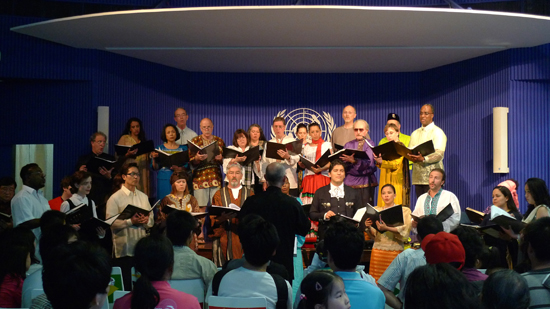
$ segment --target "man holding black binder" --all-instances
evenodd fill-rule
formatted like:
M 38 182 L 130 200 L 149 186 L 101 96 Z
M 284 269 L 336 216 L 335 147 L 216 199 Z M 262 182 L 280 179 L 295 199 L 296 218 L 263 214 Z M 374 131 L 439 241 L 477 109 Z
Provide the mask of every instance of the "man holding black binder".
M 460 205 L 457 197 L 453 193 L 442 188 L 445 182 L 446 176 L 445 171 L 439 168 L 435 168 L 429 175 L 429 191 L 418 198 L 416 204 L 415 208 L 412 214 L 413 219 L 412 224 L 412 232 L 416 234 L 417 220 L 415 218 L 421 218 L 428 215 L 436 215 L 442 222 L 444 232 L 452 232 L 460 223 L 461 211 Z M 447 208 L 449 204 L 452 209 L 452 214 L 450 214 L 450 209 Z M 448 212 L 449 216 L 444 214 Z
M 136 212 L 133 216 L 127 219 L 116 219 L 111 226 L 113 242 L 113 266 L 118 266 L 122 268 L 124 285 L 126 290 L 131 290 L 131 269 L 135 246 L 140 239 L 146 236 L 146 228 L 152 227 L 154 222 L 153 212 L 149 212 L 149 216 Z M 130 163 L 124 165 L 121 169 L 121 176 L 124 182 L 120 189 L 111 196 L 107 202 L 106 213 L 106 217 L 109 218 L 123 212 L 128 205 L 132 205 L 145 210 L 149 211 L 151 208 L 147 195 L 136 189 L 140 176 L 139 170 L 136 163 Z

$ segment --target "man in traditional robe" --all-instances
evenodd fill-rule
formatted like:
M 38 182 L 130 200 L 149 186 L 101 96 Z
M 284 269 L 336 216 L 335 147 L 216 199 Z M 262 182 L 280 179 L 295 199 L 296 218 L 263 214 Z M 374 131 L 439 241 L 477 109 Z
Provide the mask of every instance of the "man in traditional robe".
M 210 216 L 211 226 L 211 233 L 208 235 L 214 239 L 213 244 L 213 257 L 214 263 L 218 266 L 222 266 L 226 261 L 234 259 L 240 259 L 242 256 L 242 249 L 239 238 L 236 232 L 238 224 L 235 213 L 224 212 L 219 216 Z M 251 190 L 241 185 L 241 180 L 243 176 L 241 166 L 236 163 L 227 165 L 227 174 L 228 186 L 217 191 L 214 195 L 212 201 L 212 206 L 220 206 L 227 207 L 231 204 L 241 207 L 245 200 L 254 193 Z

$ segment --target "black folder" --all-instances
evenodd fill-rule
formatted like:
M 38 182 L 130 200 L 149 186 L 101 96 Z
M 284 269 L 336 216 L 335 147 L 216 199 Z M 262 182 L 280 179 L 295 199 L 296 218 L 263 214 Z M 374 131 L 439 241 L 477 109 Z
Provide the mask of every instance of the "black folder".
M 244 166 L 248 165 L 252 162 L 257 161 L 260 157 L 260 151 L 259 146 L 255 146 L 244 152 L 237 150 L 229 148 L 224 147 L 223 150 L 223 154 L 224 158 L 236 158 L 238 154 L 239 157 L 246 156 L 246 160 L 238 163 Z
M 309 160 L 302 156 L 300 156 L 300 161 L 304 164 L 306 168 L 310 169 L 310 168 L 315 166 L 320 167 L 318 168 L 323 167 L 329 163 L 330 163 L 329 159 L 328 159 L 330 155 L 331 155 L 330 150 L 327 149 L 319 159 L 315 162 L 313 162 Z
M 159 165 L 162 167 L 170 168 L 174 165 L 178 166 L 182 166 L 189 162 L 189 153 L 187 150 L 185 151 L 178 152 L 171 154 L 161 150 L 156 149 L 158 150 L 154 150 L 159 154 L 158 161 L 159 159 Z
M 209 215 L 218 216 L 222 215 L 222 213 L 234 213 L 238 214 L 240 211 L 240 207 L 239 209 L 231 207 L 227 207 L 211 205 L 213 206 L 209 207 L 208 212 Z
M 329 161 L 333 161 L 340 158 L 341 155 L 344 154 L 350 156 L 353 154 L 355 159 L 367 159 L 368 157 L 367 153 L 366 152 L 361 150 L 347 149 L 342 149 L 338 151 L 329 156 Z
M 84 213 L 85 207 L 88 205 L 83 204 L 79 204 L 81 205 L 78 205 L 64 214 L 66 215 L 65 219 L 67 223 L 68 224 L 80 224 L 89 219 L 89 218 L 85 217 Z
M 86 168 L 88 172 L 96 174 L 101 174 L 99 171 L 101 166 L 102 167 L 106 169 L 109 170 L 113 167 L 116 162 L 117 161 L 113 161 L 109 160 L 96 156 L 93 156 L 86 164 Z
M 404 225 L 404 221 L 403 214 L 402 205 L 397 205 L 380 211 L 376 210 L 372 205 L 367 204 L 366 208 L 366 212 L 361 220 L 360 225 L 361 230 L 364 230 L 366 228 L 364 225 L 367 218 L 371 219 L 372 223 L 372 227 L 380 233 L 376 225 L 376 221 L 380 221 L 380 217 L 384 223 L 389 227 L 395 227 Z
M 303 144 L 302 140 L 298 140 L 284 144 L 281 144 L 273 142 L 266 142 L 266 157 L 269 158 L 278 160 L 282 160 L 284 159 L 277 154 L 277 150 L 287 150 L 290 155 L 297 155 L 301 154 L 302 150 Z
M 180 211 L 184 211 L 186 210 L 178 209 L 171 205 L 166 205 L 162 207 L 162 212 L 168 215 L 174 212 Z M 209 213 L 205 212 L 190 212 L 195 218 L 200 219 L 204 217 Z
M 482 222 L 486 214 L 483 214 L 485 213 L 473 209 L 468 207 L 468 208 L 465 209 L 465 212 L 468 217 L 470 221 L 470 222 L 478 224 Z
M 120 215 L 121 214 L 117 214 L 117 215 L 111 217 L 105 220 L 103 220 L 93 217 L 84 222 L 84 224 L 89 225 L 91 226 L 94 231 L 97 227 L 103 227 L 101 228 L 106 229 L 110 228 L 113 223 Z
M 372 148 L 373 153 L 377 156 L 381 154 L 383 160 L 394 160 L 403 156 L 407 157 L 409 154 L 418 155 L 419 153 L 426 156 L 435 152 L 433 141 L 429 140 L 413 148 L 409 148 L 401 144 L 391 141 L 386 143 Z
M 446 220 L 454 214 L 454 211 L 452 207 L 451 203 L 450 203 L 436 215 L 436 217 L 440 222 L 444 222 Z M 411 216 L 414 220 L 418 222 L 420 219 L 421 218 L 414 215 L 411 215 Z
M 146 210 L 142 208 L 129 204 L 126 207 L 119 215 L 120 216 L 116 219 L 124 220 L 129 219 L 135 215 L 137 213 L 144 214 L 142 215 L 148 216 L 156 207 L 159 204 L 160 200 L 155 203 L 155 204 L 150 210 Z
M 154 148 L 154 144 L 152 140 L 148 140 L 134 145 L 132 146 L 120 145 L 116 144 L 115 147 L 115 152 L 120 156 L 125 156 L 128 151 L 138 149 L 138 150 L 135 156 L 140 156 L 140 155 L 148 153 L 155 150 Z
M 207 159 L 202 162 L 212 162 L 214 159 L 214 157 L 221 153 L 218 145 L 218 141 L 214 141 L 211 143 L 202 147 L 197 145 L 190 141 L 188 141 L 188 143 L 189 153 L 202 154 L 207 154 Z

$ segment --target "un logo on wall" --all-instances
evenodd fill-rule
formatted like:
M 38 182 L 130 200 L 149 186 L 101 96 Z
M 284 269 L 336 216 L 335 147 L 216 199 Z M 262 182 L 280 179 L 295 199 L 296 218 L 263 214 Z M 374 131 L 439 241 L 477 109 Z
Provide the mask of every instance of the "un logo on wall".
M 314 110 L 307 108 L 299 108 L 294 110 L 293 110 L 286 114 L 286 110 L 279 111 L 275 117 L 283 117 L 286 121 L 285 134 L 290 137 L 296 138 L 296 128 L 298 124 L 303 123 L 307 125 L 313 122 L 315 122 L 319 124 L 321 128 L 322 136 L 321 136 L 325 142 L 330 142 L 332 134 L 335 128 L 335 124 L 332 116 L 328 113 L 323 111 L 323 116 Z M 271 129 L 271 138 L 275 138 L 275 134 L 272 127 Z

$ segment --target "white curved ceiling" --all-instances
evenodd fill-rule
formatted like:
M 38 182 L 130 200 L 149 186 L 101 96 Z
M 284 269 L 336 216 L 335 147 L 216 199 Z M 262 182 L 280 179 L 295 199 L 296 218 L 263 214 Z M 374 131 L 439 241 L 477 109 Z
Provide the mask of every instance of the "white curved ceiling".
M 550 43 L 550 18 L 523 14 L 468 10 L 394 7 L 306 6 L 247 6 L 243 7 L 212 7 L 140 10 L 104 13 L 59 19 L 11 28 L 16 32 L 74 47 L 104 50 L 189 71 L 220 72 L 416 72 L 512 48 L 529 47 Z

